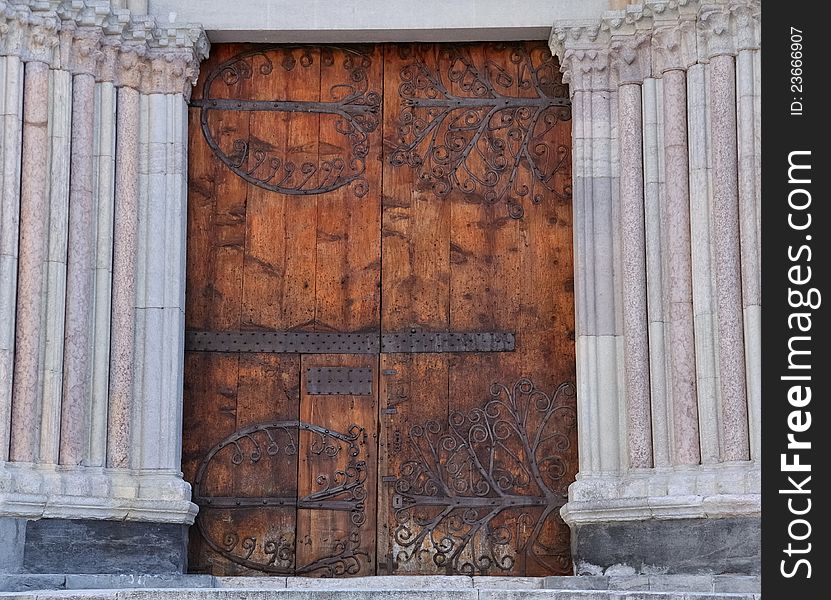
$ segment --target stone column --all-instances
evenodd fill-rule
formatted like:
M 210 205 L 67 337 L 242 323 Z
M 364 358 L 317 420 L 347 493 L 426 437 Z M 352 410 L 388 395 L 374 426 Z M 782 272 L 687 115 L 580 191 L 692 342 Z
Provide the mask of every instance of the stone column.
M 23 124 L 23 98 L 24 64 L 18 55 L 2 55 L 9 49 L 3 47 L 3 43 L 9 41 L 7 37 L 0 41 L 0 462 L 8 459 L 11 418 L 12 388 L 18 259 L 19 217 L 22 130 Z
M 619 408 L 621 390 L 618 383 L 620 338 L 616 316 L 615 263 L 615 231 L 612 216 L 615 211 L 611 167 L 611 121 L 617 117 L 611 113 L 611 93 L 608 50 L 589 43 L 566 52 L 562 60 L 565 81 L 569 82 L 572 97 L 573 147 L 573 185 L 577 374 L 578 383 L 579 427 L 597 434 L 580 436 L 580 471 L 585 476 L 601 472 L 617 472 L 621 467 Z M 565 37 L 570 34 L 565 31 L 558 34 Z
M 667 247 L 669 318 L 670 391 L 672 414 L 673 463 L 678 464 L 698 464 L 700 460 L 699 434 L 695 358 L 694 322 L 692 300 L 692 273 L 690 227 L 690 212 L 686 85 L 686 69 L 694 60 L 694 24 L 687 21 L 674 25 L 655 28 L 652 40 L 656 63 L 656 72 L 663 80 L 664 149 L 665 157 L 666 196 L 665 227 Z
M 715 265 L 718 326 L 719 366 L 721 393 L 721 424 L 722 456 L 725 461 L 747 460 L 749 456 L 749 440 L 744 347 L 741 252 L 738 188 L 738 153 L 736 107 L 736 78 L 733 35 L 730 26 L 730 13 L 725 7 L 707 8 L 701 15 L 701 29 L 706 40 L 710 65 L 711 136 L 713 152 L 712 181 L 713 189 L 712 222 L 715 244 Z M 759 301 L 754 272 L 748 280 L 755 302 Z M 749 248 L 748 256 L 755 255 L 755 248 Z
M 124 48 L 119 56 L 118 99 L 116 163 L 115 221 L 113 263 L 112 316 L 107 453 L 107 467 L 130 468 L 131 421 L 133 413 L 135 322 L 135 291 L 139 178 L 138 174 L 139 152 L 139 91 L 143 66 L 138 48 Z
M 41 355 L 43 348 L 43 334 L 41 317 L 44 304 L 43 290 L 44 284 L 43 268 L 47 255 L 47 221 L 43 218 L 48 212 L 47 171 L 49 151 L 48 136 L 49 62 L 52 46 L 58 41 L 54 34 L 58 21 L 45 19 L 42 24 L 32 27 L 27 33 L 33 38 L 28 42 L 29 55 L 24 57 L 25 63 L 20 206 L 20 230 L 14 372 L 12 398 L 12 414 L 9 457 L 13 461 L 34 462 L 39 458 L 40 435 L 41 391 L 39 378 Z
M 735 16 L 736 38 L 736 81 L 738 140 L 739 212 L 740 216 L 742 283 L 747 381 L 747 392 L 750 432 L 750 457 L 756 461 L 761 455 L 761 342 L 759 337 L 761 330 L 761 252 L 759 218 L 760 210 L 760 129 L 758 104 L 761 92 L 758 67 L 759 63 L 759 8 L 751 5 L 738 5 L 730 8 Z
M 646 260 L 646 244 L 644 214 L 643 126 L 641 85 L 645 74 L 649 72 L 649 38 L 645 36 L 628 37 L 612 41 L 614 61 L 618 66 L 619 90 L 618 94 L 619 160 L 623 275 L 622 290 L 625 386 L 629 468 L 648 468 L 653 466 L 652 430 L 647 305 Z
M 97 48 L 102 31 L 93 29 L 77 34 L 73 46 L 73 66 L 76 73 L 73 77 L 72 108 L 72 141 L 67 270 L 66 297 L 66 323 L 64 339 L 63 391 L 61 407 L 60 446 L 60 465 L 80 465 L 88 458 L 90 438 L 90 409 L 92 374 L 92 340 L 94 333 L 94 279 L 96 224 L 93 191 L 93 154 L 95 91 L 95 72 L 102 52 Z

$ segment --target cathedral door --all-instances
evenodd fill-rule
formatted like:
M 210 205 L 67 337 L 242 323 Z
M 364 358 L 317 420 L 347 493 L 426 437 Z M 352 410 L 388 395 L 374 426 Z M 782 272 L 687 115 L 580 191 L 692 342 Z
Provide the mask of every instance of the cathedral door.
M 191 530 L 190 570 L 224 575 L 276 574 L 326 576 L 401 574 L 541 575 L 570 573 L 569 533 L 558 513 L 577 470 L 571 193 L 570 106 L 557 64 L 543 42 L 501 44 L 433 44 L 353 46 L 270 46 L 214 45 L 189 106 L 189 196 L 183 470 L 200 511 Z

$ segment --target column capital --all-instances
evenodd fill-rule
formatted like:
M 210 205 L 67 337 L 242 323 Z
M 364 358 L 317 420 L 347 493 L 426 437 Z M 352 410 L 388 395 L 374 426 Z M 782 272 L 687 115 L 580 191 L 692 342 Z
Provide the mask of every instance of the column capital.
M 697 24 L 699 58 L 703 63 L 718 55 L 736 55 L 736 36 L 735 25 L 731 16 L 730 7 L 726 4 L 713 4 L 702 6 Z
M 759 0 L 741 0 L 730 3 L 730 9 L 735 24 L 736 46 L 736 51 L 746 50 L 759 49 L 761 45 L 761 20 L 760 15 L 761 9 Z
M 652 45 L 653 67 L 654 73 L 658 75 L 666 71 L 679 69 L 684 70 L 697 62 L 696 48 L 695 21 L 687 21 L 680 21 L 656 27 L 652 36 Z
M 143 74 L 148 69 L 145 60 L 147 50 L 145 46 L 140 44 L 123 44 L 118 46 L 117 60 L 114 66 L 114 81 L 117 86 L 122 87 L 129 87 L 137 90 L 141 90 Z
M 609 61 L 609 51 L 604 46 L 594 48 L 580 48 L 566 51 L 562 61 L 563 82 L 568 83 L 572 94 L 579 91 L 597 91 L 610 90 L 611 84 Z
M 622 36 L 613 36 L 611 43 L 610 61 L 617 73 L 618 84 L 642 83 L 645 78 L 650 76 L 652 68 L 651 53 L 651 38 L 649 34 L 640 32 L 632 35 Z

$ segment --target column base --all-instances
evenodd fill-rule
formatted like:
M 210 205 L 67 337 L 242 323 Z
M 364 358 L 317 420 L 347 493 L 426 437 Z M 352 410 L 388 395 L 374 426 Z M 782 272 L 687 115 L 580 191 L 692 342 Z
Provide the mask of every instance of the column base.
M 580 474 L 569 490 L 569 501 L 561 510 L 561 515 L 572 530 L 572 550 L 576 575 L 734 574 L 755 575 L 760 573 L 761 536 L 760 523 L 760 476 L 758 463 L 745 462 L 656 469 L 633 470 L 627 473 Z
M 183 573 L 186 568 L 188 526 L 192 524 L 198 507 L 190 502 L 191 488 L 177 471 L 148 470 L 142 471 L 0 462 L 0 567 L 0 573 L 139 573 L 158 574 Z
M 30 574 L 70 573 L 77 574 L 123 574 L 130 573 L 153 574 L 180 574 L 185 572 L 187 565 L 187 524 L 92 520 L 42 519 L 29 521 L 4 516 L 0 521 L 0 532 L 13 531 L 17 534 L 10 539 L 4 538 L 3 548 L 0 552 L 0 563 L 5 571 Z
M 761 530 L 759 517 L 735 517 L 723 519 L 682 519 L 612 522 L 577 525 L 572 528 L 572 547 L 576 575 L 582 575 L 729 574 L 760 575 Z

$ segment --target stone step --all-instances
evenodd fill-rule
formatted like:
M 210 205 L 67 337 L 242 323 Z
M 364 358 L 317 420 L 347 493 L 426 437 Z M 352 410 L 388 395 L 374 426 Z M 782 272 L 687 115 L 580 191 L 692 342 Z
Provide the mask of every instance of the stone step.
M 387 576 L 335 579 L 296 577 L 216 577 L 207 575 L 0 575 L 0 600 L 245 600 L 543 600 L 760 600 L 759 578 L 754 576 L 621 576 L 539 577 Z

